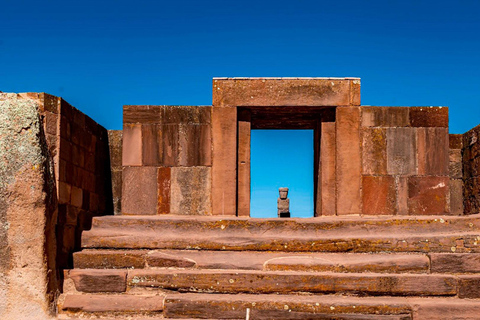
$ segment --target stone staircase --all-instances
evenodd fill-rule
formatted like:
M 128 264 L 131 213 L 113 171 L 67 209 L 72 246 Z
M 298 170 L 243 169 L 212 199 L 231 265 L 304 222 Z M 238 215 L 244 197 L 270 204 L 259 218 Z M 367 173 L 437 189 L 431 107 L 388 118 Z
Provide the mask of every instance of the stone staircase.
M 58 303 L 59 319 L 86 318 L 119 319 L 349 319 L 480 319 L 480 215 L 459 217 L 449 216 L 414 217 L 386 216 L 358 216 L 324 217 L 308 219 L 257 219 L 217 216 L 212 217 L 163 215 L 159 216 L 107 216 L 94 218 L 92 229 L 82 234 L 82 251 L 74 254 L 74 269 L 65 271 L 64 291 Z

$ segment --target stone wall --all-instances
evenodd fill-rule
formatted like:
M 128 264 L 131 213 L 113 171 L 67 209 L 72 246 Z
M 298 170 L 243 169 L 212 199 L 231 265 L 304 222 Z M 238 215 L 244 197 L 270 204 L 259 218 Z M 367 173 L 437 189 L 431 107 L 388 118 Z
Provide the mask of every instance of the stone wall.
M 212 214 L 211 191 L 211 167 L 212 163 L 211 122 L 211 107 L 205 106 L 124 106 L 123 146 L 123 167 L 122 214 L 171 214 L 208 215 Z
M 357 205 L 346 209 L 344 201 L 347 195 L 337 198 L 342 200 L 342 210 L 338 210 L 338 214 L 349 213 L 378 214 L 421 215 L 450 214 L 450 192 L 448 114 L 448 108 L 442 107 L 361 107 L 352 122 L 359 122 L 359 135 L 353 132 L 347 141 L 345 137 L 349 129 L 346 125 L 343 131 L 337 130 L 337 146 L 341 140 L 353 144 L 355 139 L 360 139 L 361 151 L 355 151 L 353 155 L 345 156 L 345 162 L 361 159 L 361 175 L 356 174 L 357 167 L 343 174 L 349 176 L 344 178 L 345 184 L 353 178 L 355 185 L 355 197 L 350 197 Z M 340 157 L 345 152 L 337 147 Z M 337 111 L 337 122 L 343 121 L 338 116 L 339 107 Z M 337 175 L 344 169 L 338 166 Z M 361 204 L 356 200 L 361 198 Z M 355 166 L 350 162 L 349 166 Z
M 463 134 L 463 167 L 464 189 L 464 205 L 466 214 L 475 214 L 480 212 L 480 140 L 479 142 L 480 134 L 480 125 Z
M 122 155 L 123 133 L 121 130 L 109 130 L 108 133 L 109 140 L 110 158 L 112 181 L 113 210 L 115 215 L 121 214 L 122 185 L 122 174 L 123 170 L 122 165 Z
M 463 177 L 463 162 L 462 158 L 463 140 L 463 135 L 459 134 L 450 134 L 449 137 L 449 162 L 450 184 L 450 210 L 452 214 L 460 215 L 464 214 L 463 193 L 464 184 Z
M 54 301 L 58 290 L 56 263 L 55 226 L 57 218 L 57 210 L 56 185 L 53 160 L 49 148 L 55 151 L 55 146 L 47 144 L 48 134 L 45 133 L 40 114 L 49 108 L 47 95 L 42 95 L 40 100 L 25 99 L 19 95 L 1 93 L 0 98 L 0 319 L 47 319 L 55 313 Z

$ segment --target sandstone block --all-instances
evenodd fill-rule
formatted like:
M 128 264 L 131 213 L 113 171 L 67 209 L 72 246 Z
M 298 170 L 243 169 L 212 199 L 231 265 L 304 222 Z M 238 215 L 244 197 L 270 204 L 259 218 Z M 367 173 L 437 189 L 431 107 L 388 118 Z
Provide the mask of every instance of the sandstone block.
M 396 202 L 395 181 L 394 177 L 388 176 L 363 176 L 363 184 L 362 188 L 363 192 L 363 214 L 378 214 L 393 215 L 396 210 Z
M 126 289 L 126 281 L 127 271 L 123 270 L 110 270 L 78 269 L 69 270 L 68 277 L 74 281 L 77 290 L 83 292 L 124 292 Z
M 362 131 L 362 145 L 363 147 L 362 152 L 363 152 L 362 156 L 363 174 L 370 175 L 387 175 L 387 148 L 386 129 L 378 128 L 370 129 L 364 128 Z
M 397 176 L 396 178 L 395 176 L 395 187 L 397 191 L 397 204 L 396 211 L 398 215 L 408 215 L 409 213 L 409 206 L 408 201 L 409 197 L 408 188 L 408 177 Z
M 169 268 L 173 267 L 178 268 L 193 268 L 196 266 L 196 262 L 192 259 L 184 258 L 169 254 L 161 252 L 152 252 L 146 255 L 146 260 L 149 267 L 154 267 Z
M 449 145 L 450 149 L 462 149 L 463 147 L 463 135 L 461 134 L 449 134 Z
M 410 125 L 413 127 L 441 127 L 448 128 L 449 119 L 448 114 L 448 107 L 410 107 Z
M 140 125 L 135 125 L 125 124 L 123 129 L 122 166 L 142 166 L 142 129 Z
M 128 214 L 157 214 L 157 168 L 153 167 L 125 167 L 123 171 L 122 208 L 123 213 Z
M 211 125 L 187 124 L 183 124 L 179 126 L 179 166 L 211 166 Z
M 336 123 L 336 150 L 337 160 L 336 164 L 337 188 L 337 214 L 356 214 L 360 213 L 362 209 L 361 188 L 361 172 L 362 168 L 361 155 L 361 144 L 359 128 L 360 120 L 360 108 L 353 107 L 351 108 L 337 108 Z
M 408 194 L 409 196 L 408 201 L 409 213 L 422 215 L 427 214 L 444 214 L 448 212 L 448 205 L 447 201 L 449 192 L 449 177 L 409 177 L 408 182 Z
M 415 129 L 411 128 L 387 128 L 387 171 L 389 175 L 414 175 L 417 169 L 416 144 L 416 138 Z
M 57 130 L 59 129 L 58 118 L 59 118 L 58 115 L 47 111 L 46 113 L 45 111 L 45 118 L 44 122 L 45 128 L 45 132 L 49 134 L 56 135 L 57 135 Z
M 449 158 L 448 133 L 448 128 L 417 128 L 417 143 L 418 165 L 418 175 L 434 175 L 441 176 L 448 175 Z
M 171 169 L 171 203 L 170 212 L 176 214 L 191 214 L 208 215 L 212 213 L 211 194 L 211 169 L 208 167 L 176 167 Z
M 163 310 L 164 295 L 154 295 L 150 296 L 140 295 L 139 296 L 133 295 L 67 295 L 63 304 L 62 310 L 90 312 L 159 312 Z
M 450 211 L 452 214 L 456 214 L 460 215 L 463 214 L 464 210 L 463 201 L 463 180 L 459 179 L 450 179 Z
M 212 141 L 213 145 L 212 154 L 212 206 L 213 214 L 218 215 L 236 215 L 237 179 L 237 172 L 236 168 L 237 162 L 237 112 L 236 108 L 222 107 L 212 107 Z
M 71 204 L 76 207 L 78 208 L 82 208 L 83 194 L 83 190 L 79 188 L 75 187 L 72 187 L 71 192 Z
M 442 273 L 480 273 L 480 254 L 476 253 L 461 254 L 445 253 L 430 253 L 431 267 L 431 272 Z
M 110 163 L 111 167 L 121 167 L 122 165 L 122 151 L 123 131 L 121 130 L 108 130 L 108 141 L 110 156 Z
M 450 148 L 449 155 L 449 173 L 451 178 L 456 179 L 462 179 L 463 177 L 463 166 L 461 150 L 451 149 Z
M 145 106 L 127 105 L 123 107 L 123 120 L 124 124 L 134 124 L 138 123 L 145 124 L 155 124 L 160 123 L 162 106 Z
M 180 130 L 180 126 L 176 124 L 169 124 L 165 125 L 161 125 L 160 130 L 162 138 L 162 146 L 161 148 L 163 153 L 162 157 L 161 166 L 175 166 L 179 165 L 179 144 Z
M 142 127 L 142 161 L 143 165 L 150 166 L 158 166 L 162 161 L 163 155 L 163 151 L 162 149 L 163 145 L 162 136 L 162 132 L 157 125 L 150 124 L 148 125 L 143 124 Z
M 133 268 L 144 268 L 145 264 L 145 256 L 147 252 L 142 250 L 84 250 L 80 252 L 76 252 L 73 254 L 74 266 L 77 269 L 110 269 Z
M 362 127 L 407 127 L 410 125 L 409 120 L 409 108 L 399 107 L 362 107 Z
M 319 183 L 321 183 L 321 215 L 336 215 L 336 131 L 336 126 L 334 122 L 323 122 L 321 128 L 320 159 L 320 164 L 321 178 Z M 317 205 L 318 207 L 318 200 Z
M 171 189 L 171 167 L 159 167 L 157 173 L 158 191 L 157 200 L 158 198 L 157 210 L 157 214 L 166 214 L 170 213 Z
M 461 275 L 459 280 L 459 285 L 458 294 L 459 298 L 477 299 L 480 298 L 480 275 Z

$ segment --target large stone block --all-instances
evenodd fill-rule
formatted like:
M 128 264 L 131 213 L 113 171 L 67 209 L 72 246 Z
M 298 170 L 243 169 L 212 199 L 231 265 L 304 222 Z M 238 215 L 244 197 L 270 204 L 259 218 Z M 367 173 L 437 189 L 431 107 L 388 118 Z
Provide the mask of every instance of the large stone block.
M 242 106 L 360 106 L 360 79 L 356 78 L 242 78 L 213 78 L 213 107 L 229 106 L 231 107 Z
M 161 124 L 207 124 L 211 123 L 211 107 L 207 106 L 161 106 L 160 119 Z
M 449 166 L 449 149 L 448 128 L 417 128 L 417 143 L 418 165 L 418 175 L 429 175 L 444 176 L 449 174 L 448 170 Z
M 360 125 L 360 108 L 356 107 L 343 107 L 337 108 L 336 123 L 336 161 L 337 191 L 337 214 L 341 215 L 346 214 L 359 214 L 362 210 L 361 187 L 361 172 L 362 168 L 361 151 L 361 144 L 359 127 Z
M 407 127 L 410 125 L 409 120 L 409 108 L 399 107 L 362 107 L 362 127 Z
M 336 215 L 336 126 L 334 122 L 323 122 L 321 128 L 320 162 L 321 180 L 321 215 Z
M 208 215 L 212 214 L 211 192 L 211 169 L 208 167 L 176 167 L 171 169 L 171 203 L 170 212 L 174 214 L 204 215 Z
M 140 125 L 125 124 L 123 129 L 123 133 L 122 162 L 123 166 L 142 166 L 142 129 Z
M 148 166 L 158 166 L 162 161 L 163 157 L 163 153 L 162 132 L 158 126 L 154 124 L 143 124 L 142 127 L 142 161 L 143 165 Z
M 169 124 L 167 125 L 161 125 L 162 145 L 161 149 L 163 150 L 163 154 L 161 164 L 163 166 L 175 166 L 179 165 L 179 144 L 180 126 L 176 124 Z
M 462 179 L 463 175 L 463 169 L 462 154 L 461 150 L 457 149 L 450 149 L 449 152 L 449 173 L 451 178 L 454 179 Z
M 450 149 L 462 149 L 463 147 L 463 135 L 461 134 L 449 134 L 449 145 Z
M 410 125 L 413 127 L 443 127 L 447 128 L 449 123 L 448 108 L 446 107 L 410 107 Z
M 362 182 L 363 202 L 363 214 L 380 215 L 391 215 L 395 214 L 396 208 L 396 200 L 395 181 L 394 177 L 388 176 L 363 176 Z
M 386 129 L 380 128 L 375 128 L 371 129 L 363 128 L 362 131 L 362 158 L 363 174 L 370 175 L 387 175 L 387 148 Z
M 213 214 L 218 215 L 236 215 L 237 179 L 237 112 L 236 108 L 224 107 L 213 107 L 212 114 L 212 140 L 213 144 L 212 159 L 212 198 Z
M 157 214 L 166 214 L 170 213 L 171 189 L 171 167 L 162 167 L 158 169 L 157 175 L 158 183 L 158 193 L 157 198 L 158 196 Z
M 124 124 L 133 124 L 137 123 L 146 124 L 150 123 L 151 124 L 155 124 L 160 123 L 162 106 L 144 106 L 128 105 L 123 107 L 123 120 Z
M 463 180 L 461 179 L 450 179 L 450 211 L 452 214 L 456 214 L 460 215 L 463 214 L 464 210 L 463 201 Z
M 448 213 L 448 204 L 447 200 L 449 195 L 449 177 L 435 177 L 432 176 L 428 177 L 409 177 L 408 182 L 408 193 L 409 197 L 408 201 L 409 213 L 412 214 L 424 215 L 443 214 Z
M 389 175 L 412 175 L 416 174 L 417 165 L 416 148 L 416 138 L 415 129 L 411 128 L 387 128 L 387 171 Z
M 181 124 L 179 127 L 179 166 L 211 166 L 211 126 L 202 124 Z
M 124 167 L 123 171 L 122 210 L 122 214 L 140 214 L 153 215 L 157 213 L 157 168 L 153 167 Z

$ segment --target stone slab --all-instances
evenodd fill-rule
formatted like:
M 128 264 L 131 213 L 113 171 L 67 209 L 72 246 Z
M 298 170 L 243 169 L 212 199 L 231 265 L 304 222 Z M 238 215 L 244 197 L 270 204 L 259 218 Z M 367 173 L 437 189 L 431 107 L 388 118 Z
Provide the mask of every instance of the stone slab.
M 391 176 L 362 176 L 363 208 L 363 214 L 376 215 L 374 214 L 393 215 L 396 211 L 396 200 L 395 179 Z
M 448 111 L 448 107 L 410 107 L 410 125 L 413 127 L 441 127 L 448 128 L 449 120 Z
M 473 253 L 467 254 L 440 253 L 432 253 L 429 254 L 431 261 L 431 271 L 438 273 L 480 273 L 480 254 Z
M 362 173 L 366 175 L 387 175 L 387 148 L 386 129 L 382 128 L 375 128 L 371 129 L 367 128 L 363 128 L 361 132 L 362 132 L 362 166 L 363 168 Z
M 65 300 L 61 308 L 63 311 L 80 312 L 149 312 L 161 312 L 164 308 L 164 295 L 66 295 Z
M 171 195 L 170 212 L 174 214 L 201 215 L 212 215 L 211 176 L 211 167 L 175 167 L 171 169 Z
M 449 184 L 450 180 L 449 177 L 440 177 L 430 176 L 428 177 L 409 177 L 408 182 L 408 205 L 410 214 L 425 215 L 434 215 L 449 212 L 448 204 L 447 200 L 449 196 Z
M 448 128 L 417 128 L 417 143 L 418 165 L 418 175 L 427 175 L 444 176 L 449 174 L 449 151 Z
M 153 215 L 157 214 L 157 168 L 153 167 L 124 167 L 123 171 L 122 210 L 123 214 L 148 214 Z
M 135 125 L 125 124 L 123 128 L 123 136 L 122 159 L 122 166 L 142 166 L 142 129 L 140 125 Z
M 321 126 L 320 160 L 320 169 L 321 179 L 319 183 L 321 183 L 321 215 L 336 215 L 336 126 L 334 122 L 323 122 Z
M 90 269 L 74 269 L 66 272 L 66 277 L 73 280 L 77 291 L 89 293 L 100 292 L 125 292 L 126 288 L 126 282 L 127 270 L 112 270 Z
M 361 186 L 361 172 L 362 168 L 361 151 L 361 144 L 359 128 L 360 122 L 360 108 L 351 107 L 353 108 L 337 108 L 336 123 L 336 152 L 337 204 L 337 215 L 358 214 L 362 212 Z
M 406 127 L 410 126 L 409 115 L 409 108 L 401 107 L 362 107 L 362 127 Z
M 389 175 L 412 175 L 416 174 L 417 170 L 416 141 L 416 131 L 412 128 L 387 128 L 387 171 Z

